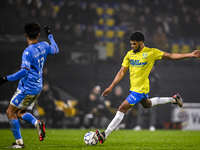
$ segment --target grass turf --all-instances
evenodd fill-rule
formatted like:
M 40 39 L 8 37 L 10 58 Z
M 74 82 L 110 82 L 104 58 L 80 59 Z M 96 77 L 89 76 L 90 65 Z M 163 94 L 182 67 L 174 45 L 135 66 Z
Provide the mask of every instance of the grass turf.
M 42 150 L 59 150 L 63 149 L 80 150 L 78 149 L 85 150 L 91 150 L 95 149 L 108 150 L 117 150 L 115 149 L 123 150 L 121 149 L 127 150 L 131 149 L 146 150 L 165 149 L 169 149 L 184 150 L 182 149 L 190 150 L 188 149 L 195 150 L 200 150 L 200 131 L 190 131 L 168 130 L 156 130 L 155 132 L 151 132 L 147 130 L 140 131 L 126 130 L 120 130 L 112 132 L 107 139 L 103 144 L 98 143 L 96 146 L 88 146 L 84 144 L 83 138 L 85 133 L 93 130 L 89 129 L 85 130 L 73 129 L 46 129 L 47 134 L 44 141 L 39 141 L 38 134 L 36 129 L 21 129 L 21 133 L 25 144 L 25 148 L 31 150 L 41 149 Z M 6 146 L 10 146 L 14 141 L 11 130 L 7 129 L 0 129 L 0 149 L 4 149 Z

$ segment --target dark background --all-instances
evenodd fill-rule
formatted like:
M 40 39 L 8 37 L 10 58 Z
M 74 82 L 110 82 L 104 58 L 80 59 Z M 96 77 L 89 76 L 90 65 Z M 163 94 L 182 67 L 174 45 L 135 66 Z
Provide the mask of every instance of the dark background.
M 97 15 L 97 18 L 93 20 L 88 17 L 77 18 L 70 20 L 65 20 L 65 17 L 59 13 L 66 3 L 71 2 L 74 7 L 75 2 L 78 2 L 79 9 L 63 12 L 67 15 L 77 16 L 77 14 L 83 14 L 85 9 L 84 5 L 88 6 L 90 3 L 95 2 L 95 11 L 97 6 L 106 9 L 107 6 L 112 7 L 115 3 L 120 7 L 124 4 L 128 7 L 135 6 L 136 10 L 136 15 L 131 19 L 122 21 L 117 17 L 117 13 L 110 17 L 121 22 L 115 22 L 115 26 L 120 27 L 125 26 L 124 32 L 130 35 L 127 28 L 132 27 L 133 31 L 142 30 L 143 25 L 147 28 L 146 36 L 147 40 L 145 44 L 151 47 L 158 47 L 154 42 L 153 34 L 156 33 L 156 27 L 161 26 L 166 39 L 166 44 L 163 50 L 171 53 L 174 52 L 173 44 L 178 45 L 180 49 L 185 45 L 189 47 L 186 52 L 190 52 L 199 47 L 200 8 L 200 2 L 196 1 L 169 1 L 163 0 L 159 1 L 155 0 L 151 2 L 145 0 L 131 1 L 124 1 L 124 3 L 120 1 L 67 1 L 40 1 L 42 6 L 40 8 L 35 0 L 29 4 L 25 1 L 1 1 L 0 16 L 0 76 L 8 75 L 20 69 L 22 53 L 27 46 L 26 39 L 23 32 L 23 23 L 36 21 L 43 25 L 51 25 L 52 32 L 60 50 L 59 54 L 53 56 L 49 56 L 45 65 L 49 70 L 48 77 L 51 85 L 55 85 L 76 98 L 77 101 L 81 101 L 83 97 L 87 93 L 96 85 L 100 85 L 103 91 L 111 83 L 121 66 L 122 60 L 126 53 L 131 48 L 126 45 L 127 40 L 125 36 L 121 39 L 104 37 L 95 36 L 95 30 L 105 28 L 104 30 L 111 30 L 111 28 L 99 23 L 98 19 L 103 18 L 103 15 Z M 160 96 L 172 96 L 178 92 L 183 98 L 184 102 L 199 102 L 199 89 L 200 81 L 199 77 L 200 69 L 199 65 L 200 63 L 199 59 L 190 58 L 185 60 L 175 61 L 160 60 L 156 64 L 156 69 L 162 78 L 162 88 L 159 94 Z M 17 86 L 18 81 L 6 83 L 0 87 L 0 101 L 10 101 L 11 98 Z M 107 41 L 113 42 L 115 47 L 113 55 L 104 57 L 106 59 L 99 59 L 98 52 L 94 45 L 106 46 Z M 157 107 L 158 121 L 163 122 L 170 122 L 170 116 L 171 104 L 161 106 Z M 129 75 L 128 72 L 118 85 L 123 86 L 124 94 L 128 96 L 129 90 Z M 93 31 L 94 41 L 86 41 L 92 37 L 85 37 L 86 33 L 83 32 L 88 25 L 93 25 Z M 52 8 L 50 15 L 41 20 L 41 9 Z M 73 27 L 78 24 L 81 25 L 82 36 L 75 36 L 76 31 Z M 174 16 L 178 16 L 179 20 L 179 24 L 176 31 L 172 26 Z M 139 25 L 139 18 L 141 15 L 145 16 L 145 23 Z M 54 26 L 58 21 L 61 26 L 60 33 Z M 150 7 L 151 12 L 144 15 L 144 8 Z M 30 11 L 34 8 L 37 14 L 33 19 Z M 40 40 L 48 41 L 42 31 Z M 190 19 L 188 24 L 182 19 L 187 15 Z M 124 17 L 132 14 L 122 10 L 118 12 L 124 12 Z M 169 30 L 166 29 L 165 18 L 167 18 Z M 65 25 L 70 27 L 69 31 L 64 32 Z M 123 48 L 119 50 L 119 43 L 125 44 Z M 56 19 L 53 20 L 52 16 L 56 9 Z M 156 17 L 160 17 L 160 21 L 156 22 Z M 148 15 L 152 18 L 148 21 Z M 112 29 L 116 32 L 118 29 Z M 178 52 L 184 53 L 184 50 Z M 55 8 L 60 8 L 59 11 Z

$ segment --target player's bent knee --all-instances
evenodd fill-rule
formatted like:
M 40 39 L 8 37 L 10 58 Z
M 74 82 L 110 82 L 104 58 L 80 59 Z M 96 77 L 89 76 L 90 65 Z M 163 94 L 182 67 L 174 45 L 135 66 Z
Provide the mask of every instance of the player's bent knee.
M 121 105 L 118 109 L 118 111 L 125 113 L 131 108 L 131 106 L 129 107 L 124 107 Z
M 120 106 L 119 105 L 118 111 L 120 111 L 124 113 L 125 113 L 132 107 L 126 99 Z
M 10 113 L 9 109 L 8 108 L 6 111 L 7 117 Z
M 13 119 L 13 117 L 16 118 L 15 116 L 17 111 L 18 111 L 18 108 L 15 107 L 11 105 L 9 105 L 8 110 L 7 108 L 6 112 L 8 119 Z
M 142 105 L 144 109 L 145 108 L 150 108 L 151 107 L 151 103 L 147 103 L 149 104 L 144 104 Z
M 11 118 L 12 114 L 13 114 L 11 110 L 8 108 L 6 111 L 7 117 L 10 118 Z
M 120 108 L 119 106 L 118 111 L 125 113 L 127 111 L 121 107 Z

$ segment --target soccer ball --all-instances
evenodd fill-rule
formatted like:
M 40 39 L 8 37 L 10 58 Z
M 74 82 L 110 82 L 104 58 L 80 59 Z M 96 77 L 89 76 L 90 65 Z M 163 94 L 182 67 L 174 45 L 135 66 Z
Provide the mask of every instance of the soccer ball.
M 87 132 L 84 136 L 84 141 L 86 145 L 96 145 L 99 141 L 97 136 L 95 132 L 91 131 Z

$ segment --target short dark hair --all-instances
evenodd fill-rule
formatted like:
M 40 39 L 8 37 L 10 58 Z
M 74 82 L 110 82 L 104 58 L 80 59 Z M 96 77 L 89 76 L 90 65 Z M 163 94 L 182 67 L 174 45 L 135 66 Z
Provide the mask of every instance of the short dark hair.
M 40 25 L 36 22 L 31 22 L 33 23 L 27 23 L 24 27 L 25 33 L 27 34 L 28 38 L 33 39 L 37 39 L 38 35 L 41 31 L 41 29 Z
M 131 36 L 130 35 L 130 40 L 133 41 L 143 41 L 144 42 L 145 41 L 145 37 L 143 33 L 141 31 L 137 30 L 138 31 L 133 32 Z

